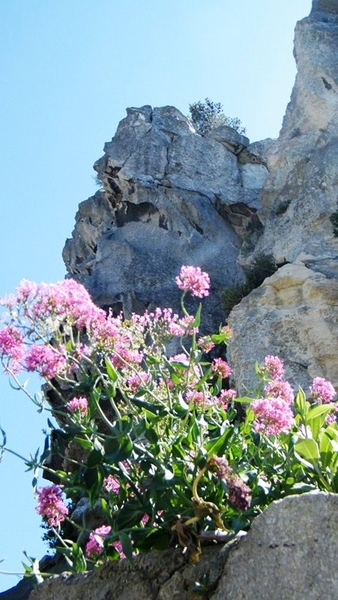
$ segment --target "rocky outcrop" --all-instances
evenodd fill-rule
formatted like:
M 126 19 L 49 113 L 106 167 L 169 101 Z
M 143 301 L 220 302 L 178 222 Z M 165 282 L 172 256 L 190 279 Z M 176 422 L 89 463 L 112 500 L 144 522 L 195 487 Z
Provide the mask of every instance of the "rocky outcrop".
M 242 251 L 239 259 L 242 265 L 249 264 L 257 254 L 273 254 L 277 262 L 291 264 L 282 268 L 233 310 L 229 318 L 234 334 L 230 352 L 236 380 L 241 388 L 254 386 L 253 357 L 260 359 L 266 354 L 277 354 L 285 359 L 289 379 L 306 387 L 314 376 L 323 376 L 331 380 L 334 385 L 338 386 L 337 340 L 338 336 L 337 303 L 338 279 L 338 239 L 334 237 L 330 216 L 338 209 L 338 63 L 337 58 L 338 36 L 337 1 L 316 0 L 310 15 L 297 24 L 295 34 L 295 55 L 298 72 L 279 138 L 270 150 L 267 160 L 269 172 L 260 196 L 261 207 L 258 211 L 258 216 L 263 225 L 260 238 L 251 256 Z
M 311 14 L 297 24 L 295 34 L 295 55 L 298 72 L 279 138 L 251 144 L 245 136 L 226 126 L 218 127 L 205 136 L 198 135 L 189 120 L 173 107 L 153 108 L 149 106 L 128 109 L 126 118 L 122 120 L 112 141 L 105 145 L 105 155 L 94 165 L 103 187 L 95 196 L 80 205 L 72 238 L 66 242 L 64 257 L 69 274 L 83 282 L 100 305 L 123 309 L 126 315 L 159 305 L 178 307 L 178 293 L 173 282 L 182 264 L 199 265 L 211 275 L 212 294 L 205 302 L 204 315 L 206 331 L 214 330 L 227 318 L 222 307 L 221 293 L 224 288 L 242 282 L 245 271 L 259 254 L 273 255 L 278 265 L 285 265 L 258 290 L 253 292 L 232 311 L 229 321 L 234 333 L 229 352 L 234 372 L 234 381 L 241 390 L 254 387 L 253 361 L 275 353 L 285 359 L 288 375 L 292 382 L 307 387 L 313 376 L 325 376 L 338 386 L 338 367 L 335 359 L 338 330 L 335 302 L 338 274 L 338 239 L 334 237 L 330 217 L 338 208 L 338 16 L 336 0 L 314 0 Z
M 183 600 L 196 600 L 201 597 L 216 600 L 270 600 L 272 591 L 274 600 L 316 600 L 320 598 L 336 598 L 338 581 L 336 563 L 338 548 L 338 528 L 336 516 L 338 495 L 319 492 L 289 497 L 271 504 L 262 515 L 256 518 L 248 534 L 237 538 L 228 544 L 205 547 L 199 563 L 194 566 L 187 564 L 179 549 L 141 555 L 131 564 L 127 561 L 111 562 L 91 572 L 77 575 L 66 573 L 47 580 L 29 595 L 29 600 L 107 600 L 171 600 L 179 597 Z
M 213 328 L 225 320 L 219 296 L 223 288 L 242 279 L 242 270 L 237 259 L 242 240 L 248 233 L 261 228 L 257 214 L 259 193 L 266 176 L 265 155 L 271 139 L 251 147 L 247 138 L 228 127 L 219 127 L 204 137 L 196 133 L 189 120 L 173 107 L 156 108 L 144 107 L 127 109 L 127 117 L 122 120 L 112 141 L 105 145 L 105 155 L 94 165 L 104 189 L 80 205 L 72 239 L 67 241 L 64 251 L 64 258 L 69 274 L 84 283 L 97 303 L 125 310 L 125 314 L 159 306 L 172 306 L 177 309 L 179 295 L 173 282 L 182 264 L 199 265 L 211 275 L 212 295 L 205 303 L 206 327 Z
M 244 395 L 255 388 L 257 381 L 254 370 L 254 360 L 263 363 L 266 354 L 278 355 L 284 360 L 286 367 L 286 377 L 296 388 L 299 384 L 306 392 L 310 381 L 317 376 L 325 377 L 337 385 L 337 357 L 334 351 L 337 345 L 338 301 L 338 280 L 330 278 L 319 272 L 315 271 L 301 261 L 286 265 L 279 269 L 277 273 L 266 279 L 262 285 L 245 298 L 231 312 L 230 323 L 233 329 L 233 337 L 230 348 L 230 360 L 235 368 L 239 393 Z

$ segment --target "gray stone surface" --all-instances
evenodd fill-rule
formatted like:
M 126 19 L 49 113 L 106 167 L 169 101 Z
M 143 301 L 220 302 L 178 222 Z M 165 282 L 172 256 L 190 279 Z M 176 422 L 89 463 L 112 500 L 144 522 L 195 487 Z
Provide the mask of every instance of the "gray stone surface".
M 254 521 L 248 534 L 225 545 L 206 546 L 203 550 L 200 562 L 194 566 L 186 563 L 179 549 L 140 555 L 132 565 L 127 561 L 111 562 L 89 573 L 74 575 L 67 573 L 46 581 L 30 594 L 29 600 L 117 600 L 171 600 L 176 597 L 185 600 L 198 600 L 202 595 L 196 591 L 196 582 L 202 583 L 204 578 L 206 585 L 204 598 L 220 600 L 335 600 L 338 596 L 338 575 L 337 566 L 338 544 L 338 495 L 319 492 L 293 496 L 273 503 Z
M 254 521 L 249 533 L 231 553 L 224 569 L 214 600 L 336 600 L 338 596 L 338 574 L 337 570 L 338 536 L 337 514 L 338 510 L 338 498 L 337 494 L 311 493 L 300 496 L 290 496 L 269 506 L 265 512 Z
M 65 573 L 59 577 L 47 580 L 31 593 L 28 600 L 157 600 L 171 600 L 177 598 L 188 600 L 198 600 L 202 595 L 196 591 L 196 583 L 203 581 L 203 577 L 207 576 L 207 587 L 208 593 L 212 593 L 217 586 L 230 549 L 236 544 L 237 540 L 226 547 L 218 546 L 205 548 L 200 561 L 197 566 L 189 565 L 183 558 L 181 550 L 176 549 L 140 555 L 131 565 L 127 560 L 116 562 L 110 562 L 92 572 L 76 575 Z
M 258 218 L 262 224 L 259 240 L 254 232 L 253 243 L 243 244 L 239 258 L 241 264 L 247 268 L 258 254 L 273 255 L 278 264 L 289 263 L 239 304 L 232 312 L 229 319 L 234 332 L 230 350 L 230 359 L 234 367 L 236 383 L 242 391 L 246 387 L 252 388 L 255 380 L 252 365 L 255 359 L 262 360 L 266 354 L 277 354 L 285 360 L 288 376 L 293 383 L 307 388 L 314 376 L 322 376 L 331 380 L 334 385 L 338 385 L 337 345 L 338 323 L 336 305 L 338 278 L 338 240 L 334 235 L 330 217 L 338 208 L 338 20 L 332 13 L 338 11 L 338 2 L 315 2 L 310 16 L 297 23 L 295 34 L 295 54 L 298 72 L 279 138 L 269 146 L 265 159 L 269 174 L 264 183 L 259 198 Z
M 263 158 L 267 145 L 263 143 L 254 147 L 255 156 L 240 163 L 241 149 L 250 150 L 249 140 L 228 127 L 217 128 L 217 134 L 204 137 L 196 133 L 188 119 L 174 107 L 153 108 L 146 106 L 127 109 L 127 117 L 121 121 L 111 142 L 105 144 L 105 155 L 94 165 L 104 188 L 80 205 L 72 238 L 67 241 L 63 255 L 69 274 L 84 283 L 97 303 L 123 309 L 126 315 L 160 306 L 171 306 L 177 311 L 179 307 L 179 294 L 173 281 L 183 264 L 199 266 L 210 274 L 212 294 L 204 303 L 204 330 L 216 329 L 225 319 L 220 295 L 226 285 L 232 285 L 243 278 L 242 269 L 237 260 L 242 240 L 248 233 L 260 227 L 257 217 L 260 190 L 268 173 Z
M 312 5 L 312 11 L 321 11 L 334 14 L 338 14 L 338 5 L 337 0 L 313 0 Z
M 302 262 L 284 265 L 277 273 L 266 279 L 262 285 L 242 300 L 230 313 L 229 323 L 233 331 L 233 338 L 230 345 L 228 358 L 234 369 L 234 377 L 240 394 L 254 393 L 257 383 L 254 367 L 255 360 L 262 363 L 267 354 L 277 355 L 284 360 L 286 367 L 286 377 L 297 389 L 300 384 L 307 393 L 310 381 L 318 375 L 331 381 L 333 385 L 338 386 L 338 371 L 336 347 L 337 339 L 338 307 L 337 303 L 338 291 L 338 280 L 330 278 L 311 269 L 311 262 L 309 257 L 307 266 Z

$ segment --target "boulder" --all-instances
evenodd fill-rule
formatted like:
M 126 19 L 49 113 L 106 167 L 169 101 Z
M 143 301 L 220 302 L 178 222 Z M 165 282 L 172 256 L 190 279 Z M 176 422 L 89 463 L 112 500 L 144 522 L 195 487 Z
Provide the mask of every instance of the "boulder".
M 316 0 L 309 16 L 297 23 L 295 34 L 295 55 L 298 72 L 279 138 L 270 145 L 266 154 L 266 162 L 269 173 L 262 186 L 257 216 L 262 225 L 257 240 L 257 229 L 242 246 L 238 261 L 248 269 L 254 258 L 260 255 L 273 255 L 278 265 L 289 263 L 241 302 L 232 312 L 229 319 L 234 334 L 231 344 L 230 352 L 236 383 L 241 390 L 254 385 L 253 360 L 263 360 L 265 354 L 275 354 L 285 359 L 287 374 L 292 382 L 307 387 L 314 376 L 324 376 L 338 386 L 337 348 L 338 326 L 336 306 L 338 278 L 338 240 L 334 235 L 330 216 L 337 211 L 338 167 L 338 63 L 337 58 L 338 36 L 337 1 Z
M 336 559 L 338 548 L 336 513 L 338 506 L 338 498 L 337 494 L 310 493 L 299 496 L 289 496 L 270 505 L 267 510 L 254 521 L 248 534 L 229 555 L 213 600 L 305 600 L 333 599 L 337 597 L 338 576 L 336 566 Z
M 234 369 L 234 379 L 237 384 L 239 393 L 244 395 L 253 393 L 257 385 L 257 377 L 254 371 L 254 361 L 262 362 L 267 354 L 277 355 L 284 360 L 286 367 L 286 377 L 296 388 L 300 385 L 306 391 L 313 378 L 319 376 L 329 379 L 333 384 L 338 386 L 338 368 L 335 350 L 337 339 L 338 305 L 337 306 L 338 281 L 312 269 L 310 256 L 303 262 L 288 264 L 282 267 L 273 275 L 265 280 L 262 285 L 247 296 L 230 312 L 229 323 L 234 333 L 229 350 L 229 360 Z
M 199 266 L 210 274 L 212 294 L 205 302 L 204 316 L 205 330 L 217 328 L 225 319 L 221 301 L 221 292 L 226 285 L 231 285 L 243 278 L 242 269 L 237 260 L 243 236 L 261 226 L 257 214 L 260 190 L 268 171 L 259 159 L 255 164 L 243 164 L 239 162 L 240 150 L 250 148 L 248 139 L 228 127 L 217 128 L 217 135 L 201 136 L 194 129 L 189 119 L 174 107 L 155 107 L 127 108 L 127 117 L 120 122 L 114 137 L 104 148 L 106 154 L 94 165 L 104 188 L 80 205 L 72 238 L 67 241 L 63 254 L 69 275 L 78 279 L 87 287 L 96 302 L 102 306 L 111 306 L 118 311 L 122 309 L 127 316 L 132 312 L 143 312 L 145 308 L 172 306 L 175 310 L 179 310 L 179 293 L 175 288 L 174 279 L 183 264 Z M 265 150 L 264 144 L 256 149 L 256 157 Z
M 131 564 L 126 560 L 108 563 L 90 572 L 75 575 L 67 572 L 48 579 L 29 595 L 29 600 L 108 600 L 171 600 L 176 597 L 185 600 L 197 600 L 202 597 L 217 600 L 296 600 L 317 600 L 321 598 L 333 599 L 337 597 L 338 576 L 336 565 L 338 546 L 338 528 L 336 514 L 338 507 L 338 495 L 321 492 L 312 492 L 301 495 L 290 496 L 274 502 L 259 516 L 255 519 L 248 533 L 237 537 L 227 544 L 206 546 L 197 565 L 188 565 L 179 549 L 172 549 L 140 555 Z

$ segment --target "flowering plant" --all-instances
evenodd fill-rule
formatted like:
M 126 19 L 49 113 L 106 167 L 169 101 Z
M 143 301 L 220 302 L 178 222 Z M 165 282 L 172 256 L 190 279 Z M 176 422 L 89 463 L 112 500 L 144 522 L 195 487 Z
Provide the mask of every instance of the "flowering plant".
M 132 316 L 129 320 L 110 314 L 95 306 L 82 285 L 71 279 L 51 285 L 22 281 L 14 294 L 1 300 L 7 311 L 0 334 L 0 353 L 4 370 L 38 407 L 51 413 L 50 428 L 42 455 L 25 462 L 34 471 L 33 484 L 38 501 L 37 511 L 54 534 L 56 550 L 63 554 L 73 571 L 82 571 L 107 559 L 131 558 L 137 553 L 174 544 L 180 545 L 189 560 L 197 563 L 203 542 L 227 541 L 241 529 L 247 529 L 252 519 L 276 498 L 317 488 L 338 492 L 337 459 L 338 430 L 332 384 L 321 378 L 314 378 L 308 400 L 301 389 L 296 395 L 284 376 L 284 365 L 278 357 L 267 356 L 263 365 L 255 365 L 260 384 L 254 398 L 240 397 L 230 384 L 232 371 L 224 352 L 232 331 L 225 325 L 212 335 L 200 335 L 201 304 L 194 315 L 188 314 L 184 301 L 186 293 L 201 299 L 209 294 L 210 277 L 198 267 L 184 266 L 175 281 L 182 292 L 182 316 L 167 308 Z M 30 395 L 26 385 L 19 383 L 22 371 L 37 372 L 45 381 L 44 396 Z M 40 468 L 52 484 L 37 488 L 37 475 Z M 168 343 L 181 351 L 168 356 Z

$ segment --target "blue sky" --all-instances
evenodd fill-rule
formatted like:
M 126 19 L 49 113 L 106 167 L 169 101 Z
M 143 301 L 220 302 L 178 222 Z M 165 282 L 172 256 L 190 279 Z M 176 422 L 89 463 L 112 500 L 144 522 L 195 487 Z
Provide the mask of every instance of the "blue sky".
M 66 273 L 61 254 L 66 238 L 70 237 L 78 204 L 97 191 L 92 165 L 102 154 L 104 142 L 111 139 L 128 106 L 155 106 L 174 105 L 187 115 L 189 103 L 208 97 L 222 104 L 227 116 L 240 118 L 251 141 L 278 136 L 296 73 L 293 55 L 293 32 L 296 21 L 308 15 L 312 0 L 170 0 L 0 0 L 0 140 L 1 177 L 0 295 L 12 292 L 22 278 L 50 282 L 62 279 Z M 40 518 L 34 512 L 30 473 L 25 473 L 23 463 L 6 453 L 0 467 L 0 548 L 1 570 L 20 572 L 23 548 L 32 556 L 42 557 L 47 548 L 41 540 Z M 11 389 L 5 376 L 0 373 L 0 424 L 7 434 L 9 447 L 27 456 L 42 446 L 45 417 L 37 414 L 24 395 Z M 7 589 L 18 581 L 14 576 L 0 575 L 0 591 Z M 38 388 L 40 382 L 34 381 L 31 389 Z

